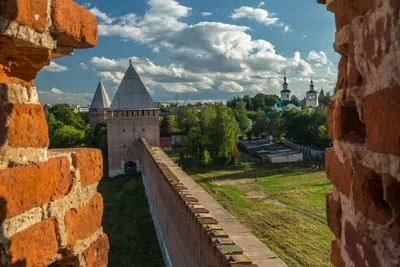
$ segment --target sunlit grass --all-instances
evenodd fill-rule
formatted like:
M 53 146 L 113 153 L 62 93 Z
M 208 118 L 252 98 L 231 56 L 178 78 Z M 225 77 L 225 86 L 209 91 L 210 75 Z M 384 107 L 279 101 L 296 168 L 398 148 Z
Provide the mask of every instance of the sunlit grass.
M 100 182 L 98 190 L 102 194 L 104 201 L 104 209 L 103 222 L 104 232 L 108 235 L 110 243 L 109 263 L 108 266 L 112 267 L 123 266 L 146 267 L 160 267 L 164 266 L 162 256 L 157 239 L 145 194 L 142 180 L 140 174 L 136 174 L 131 176 L 119 176 L 111 179 L 113 180 L 104 179 Z
M 233 166 L 226 169 L 222 166 L 210 166 L 206 169 L 190 160 L 191 164 L 183 162 L 184 170 L 234 216 L 290 266 L 330 266 L 329 261 L 330 242 L 334 237 L 327 225 L 325 207 L 325 194 L 332 189 L 332 184 L 325 178 L 324 171 L 313 169 L 312 165 L 324 166 L 322 161 L 307 161 L 290 164 L 260 164 L 258 159 L 242 151 L 241 162 L 238 166 Z M 169 153 L 175 161 L 179 161 L 179 154 L 176 150 Z M 248 196 L 257 196 L 252 198 Z

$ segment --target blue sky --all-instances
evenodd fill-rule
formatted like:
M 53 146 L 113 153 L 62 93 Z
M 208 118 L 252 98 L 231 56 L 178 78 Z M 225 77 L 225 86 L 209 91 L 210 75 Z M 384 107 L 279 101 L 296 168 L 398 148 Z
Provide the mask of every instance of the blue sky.
M 99 41 L 97 47 L 90 49 L 76 50 L 74 56 L 55 60 L 49 66 L 40 72 L 36 80 L 36 86 L 42 103 L 64 103 L 87 105 L 91 101 L 100 76 L 112 100 L 127 67 L 130 58 L 155 101 L 171 101 L 177 92 L 182 99 L 187 92 L 189 100 L 227 100 L 236 95 L 255 94 L 259 92 L 279 94 L 284 72 L 288 75 L 289 87 L 300 99 L 308 89 L 310 79 L 313 78 L 317 89 L 323 86 L 325 91 L 332 91 L 335 83 L 339 56 L 332 50 L 335 29 L 333 15 L 325 10 L 325 6 L 317 4 L 315 0 L 309 1 L 287 0 L 269 0 L 265 1 L 241 0 L 102 0 L 84 1 L 80 0 L 76 2 L 86 7 L 96 16 L 99 23 Z

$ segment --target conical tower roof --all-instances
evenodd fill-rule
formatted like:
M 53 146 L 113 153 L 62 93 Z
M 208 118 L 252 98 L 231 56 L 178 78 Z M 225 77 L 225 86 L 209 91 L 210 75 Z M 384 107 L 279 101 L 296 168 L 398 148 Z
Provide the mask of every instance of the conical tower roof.
M 101 80 L 100 79 L 90 107 L 92 109 L 106 109 L 110 107 L 111 102 L 108 96 L 103 84 Z
M 145 109 L 152 109 L 156 107 L 152 99 L 140 78 L 131 63 L 130 63 L 128 68 L 121 83 L 111 104 L 110 109 L 115 110 L 122 110 Z

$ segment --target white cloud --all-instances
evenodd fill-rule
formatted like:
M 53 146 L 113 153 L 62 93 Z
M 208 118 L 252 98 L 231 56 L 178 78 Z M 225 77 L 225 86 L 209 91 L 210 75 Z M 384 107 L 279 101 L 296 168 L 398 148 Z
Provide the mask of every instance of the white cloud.
M 64 94 L 62 93 L 64 92 L 58 89 L 53 87 L 50 91 L 51 92 L 54 94 L 60 95 Z
M 286 33 L 290 31 L 291 31 L 291 29 L 290 25 L 285 25 L 284 28 L 284 33 Z
M 93 94 L 87 93 L 75 93 L 65 92 L 59 89 L 53 87 L 50 91 L 42 90 L 38 90 L 39 99 L 41 103 L 48 103 L 50 104 L 63 103 L 79 105 L 83 105 L 85 106 L 90 104 L 92 100 L 93 96 Z
M 85 2 L 82 6 L 87 9 L 91 7 L 91 3 L 89 2 Z
M 221 91 L 230 92 L 243 92 L 244 90 L 243 86 L 233 81 L 223 81 L 219 88 Z
M 203 12 L 200 14 L 204 17 L 211 16 L 212 14 L 212 12 Z
M 255 92 L 278 93 L 282 86 L 282 71 L 287 68 L 293 71 L 292 75 L 306 76 L 314 73 L 311 64 L 300 57 L 300 53 L 296 52 L 292 58 L 277 54 L 274 45 L 266 40 L 254 40 L 249 33 L 250 27 L 218 22 L 209 22 L 205 21 L 193 24 L 186 23 L 184 19 L 190 16 L 191 8 L 182 5 L 173 0 L 149 0 L 149 10 L 142 16 L 131 13 L 113 19 L 111 25 L 104 22 L 99 24 L 99 36 L 118 36 L 125 40 L 133 41 L 153 49 L 154 53 L 162 53 L 163 60 L 169 64 L 157 65 L 148 59 L 131 57 L 133 64 L 148 89 L 160 95 L 172 92 L 195 92 L 204 98 L 209 96 L 209 88 L 219 92 L 224 88 L 227 92 Z M 88 62 L 86 67 L 116 86 L 121 80 L 128 65 L 129 58 L 116 58 L 94 57 Z M 252 18 L 277 27 L 282 27 L 282 31 L 291 31 L 290 26 L 280 22 L 276 16 L 261 8 L 261 12 L 248 13 Z M 322 69 L 318 68 L 316 74 L 328 76 L 326 68 Z M 236 16 L 247 16 L 246 9 L 242 9 L 243 14 L 236 12 Z M 308 90 L 308 85 L 305 81 L 301 81 L 305 86 L 304 90 Z M 249 10 L 258 10 L 253 8 Z
M 42 69 L 43 71 L 52 72 L 64 72 L 69 70 L 68 67 L 60 65 L 52 61 L 51 60 L 50 64 Z
M 329 64 L 330 66 L 331 62 L 328 59 L 326 55 L 323 51 L 318 52 L 320 53 L 315 52 L 317 51 L 311 50 L 308 55 L 307 60 L 309 61 L 313 61 L 318 62 L 325 65 Z
M 273 25 L 278 23 L 279 19 L 279 18 L 274 17 L 266 10 L 258 8 L 254 8 L 245 6 L 243 6 L 239 8 L 234 10 L 233 15 L 232 13 L 231 18 L 235 19 L 246 18 L 254 20 L 267 26 Z
M 87 70 L 88 68 L 86 64 L 82 62 L 81 61 L 80 66 L 81 68 Z
M 107 24 L 111 24 L 114 20 L 114 19 L 109 17 L 106 13 L 100 11 L 98 8 L 94 7 L 89 10 L 93 15 L 103 21 Z
M 301 58 L 300 52 L 296 51 L 298 52 L 295 52 L 293 57 L 289 60 L 289 65 L 293 71 L 294 71 L 298 74 L 303 76 L 307 76 L 312 74 L 314 73 L 310 64 Z
M 259 8 L 265 5 L 265 2 L 260 2 L 258 6 Z

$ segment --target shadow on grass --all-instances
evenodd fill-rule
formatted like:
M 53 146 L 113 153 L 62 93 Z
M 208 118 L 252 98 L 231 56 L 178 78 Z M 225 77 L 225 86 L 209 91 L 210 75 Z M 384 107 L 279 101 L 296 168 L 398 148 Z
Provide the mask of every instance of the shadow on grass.
M 104 232 L 108 235 L 110 242 L 109 262 L 108 267 L 126 266 L 141 267 L 160 267 L 164 266 L 162 255 L 160 250 L 146 198 L 142 181 L 140 174 L 136 174 L 129 176 L 120 176 L 110 179 L 104 179 L 100 182 L 98 190 L 102 195 L 104 200 L 104 209 L 103 222 Z

